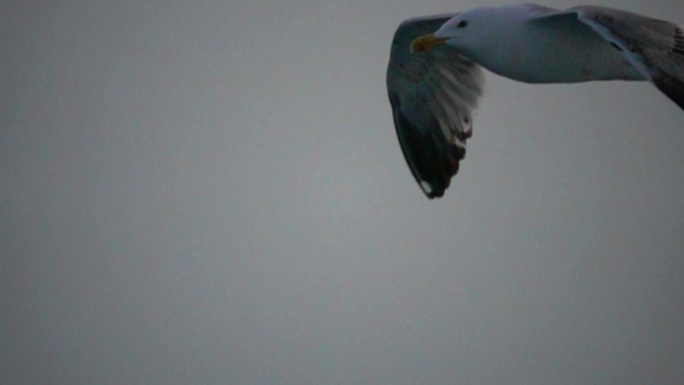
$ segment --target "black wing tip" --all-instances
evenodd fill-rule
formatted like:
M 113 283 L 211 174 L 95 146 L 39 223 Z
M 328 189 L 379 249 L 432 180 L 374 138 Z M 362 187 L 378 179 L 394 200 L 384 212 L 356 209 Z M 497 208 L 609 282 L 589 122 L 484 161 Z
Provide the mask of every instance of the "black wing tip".
M 419 186 L 428 199 L 441 198 L 450 184 L 451 179 L 459 170 L 460 162 L 465 156 L 465 147 L 449 142 L 442 136 L 440 129 L 430 130 L 434 134 L 423 135 L 416 125 L 402 111 L 399 99 L 396 94 L 390 92 L 389 96 L 393 112 L 395 127 L 401 149 L 407 164 Z M 435 120 L 432 124 L 437 127 L 439 123 Z
M 447 187 L 441 186 L 435 186 L 425 181 L 421 181 L 420 186 L 422 190 L 428 199 L 432 200 L 436 198 L 442 198 Z
M 460 161 L 464 159 L 466 151 L 465 148 L 458 145 L 449 143 L 445 153 L 441 153 L 438 149 L 435 153 L 442 154 L 432 158 L 425 164 L 421 165 L 422 170 L 414 173 L 421 189 L 425 194 L 428 199 L 440 198 L 444 196 L 446 190 L 449 188 L 452 178 L 457 175 L 460 168 Z
M 684 32 L 680 27 L 676 27 L 675 29 L 674 40 L 674 44 L 671 50 L 670 51 L 671 54 L 680 56 L 684 56 Z
M 657 76 L 653 77 L 653 82 L 659 90 L 667 96 L 684 111 L 684 81 L 678 78 L 668 74 L 664 73 Z

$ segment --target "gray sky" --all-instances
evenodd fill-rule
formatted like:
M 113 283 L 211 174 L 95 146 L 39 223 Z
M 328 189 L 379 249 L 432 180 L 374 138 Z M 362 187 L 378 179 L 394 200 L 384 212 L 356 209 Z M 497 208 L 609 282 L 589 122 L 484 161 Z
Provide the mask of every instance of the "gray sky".
M 0 357 L 0 384 L 676 384 L 684 377 L 684 113 L 646 82 L 535 86 L 516 83 L 490 74 L 465 161 L 443 200 L 428 201 L 413 180 L 396 139 L 384 83 L 391 38 L 399 22 L 413 16 L 463 10 L 486 3 L 471 1 L 224 1 L 4 2 L 0 5 Z M 680 1 L 603 1 L 602 3 L 684 24 Z M 545 5 L 563 8 L 580 3 L 556 0 Z

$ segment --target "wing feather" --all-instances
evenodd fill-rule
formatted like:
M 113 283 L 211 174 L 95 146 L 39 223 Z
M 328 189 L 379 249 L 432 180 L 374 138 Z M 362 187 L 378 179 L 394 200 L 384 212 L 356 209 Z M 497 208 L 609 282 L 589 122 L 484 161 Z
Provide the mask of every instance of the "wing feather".
M 395 127 L 402 151 L 407 163 L 419 185 L 429 199 L 441 197 L 450 183 L 451 177 L 457 173 L 460 162 L 465 156 L 466 141 L 472 133 L 472 115 L 482 91 L 484 80 L 481 69 L 478 65 L 446 47 L 436 47 L 430 51 L 413 54 L 409 52 L 410 42 L 419 36 L 436 31 L 445 22 L 456 14 L 411 19 L 401 23 L 394 36 L 387 73 L 387 87 L 394 118 Z
M 684 54 L 682 50 L 684 46 L 684 39 L 681 28 L 675 24 L 666 21 L 654 19 L 623 11 L 597 7 L 579 7 L 579 19 L 594 29 L 598 34 L 620 46 L 630 63 L 645 74 L 658 88 L 681 108 L 684 109 Z
M 625 11 L 605 7 L 589 6 L 581 6 L 562 11 L 557 11 L 549 9 L 540 11 L 538 19 L 568 16 L 575 17 L 581 22 L 588 26 L 601 37 L 619 49 L 631 65 L 639 71 L 681 108 L 684 109 L 684 33 L 681 27 L 673 23 L 640 15 Z

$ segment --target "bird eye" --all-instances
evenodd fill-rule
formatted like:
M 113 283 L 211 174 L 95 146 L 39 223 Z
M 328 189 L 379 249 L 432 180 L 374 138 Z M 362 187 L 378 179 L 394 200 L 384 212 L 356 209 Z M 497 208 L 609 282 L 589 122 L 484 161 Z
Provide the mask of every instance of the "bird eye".
M 457 28 L 465 28 L 468 24 L 469 23 L 465 20 L 460 21 L 457 25 Z

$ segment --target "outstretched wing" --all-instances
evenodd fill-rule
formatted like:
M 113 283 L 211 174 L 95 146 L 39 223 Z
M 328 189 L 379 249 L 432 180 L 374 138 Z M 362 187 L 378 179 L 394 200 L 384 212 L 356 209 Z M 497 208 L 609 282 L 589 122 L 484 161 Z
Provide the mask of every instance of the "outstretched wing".
M 682 28 L 672 23 L 628 12 L 604 7 L 588 6 L 581 6 L 562 11 L 557 11 L 540 7 L 538 19 L 561 17 L 572 17 L 588 26 L 604 39 L 620 50 L 629 63 L 653 83 L 658 88 L 681 108 L 684 109 L 684 34 Z
M 410 43 L 417 37 L 435 31 L 454 15 L 443 15 L 407 20 L 401 24 L 394 35 L 387 72 L 387 87 L 397 134 L 405 159 L 415 178 L 428 198 L 441 197 L 459 168 L 459 162 L 464 158 L 466 141 L 472 134 L 472 113 L 482 89 L 484 77 L 479 66 L 445 46 L 436 47 L 428 52 L 410 54 Z

